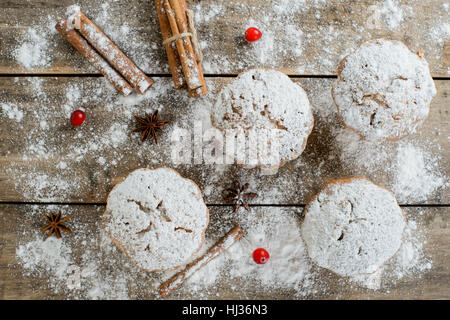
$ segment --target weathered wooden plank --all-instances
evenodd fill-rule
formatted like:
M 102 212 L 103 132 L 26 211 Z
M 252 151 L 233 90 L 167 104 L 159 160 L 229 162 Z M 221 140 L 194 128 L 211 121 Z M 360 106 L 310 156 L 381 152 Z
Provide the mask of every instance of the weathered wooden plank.
M 157 286 L 168 277 L 168 273 L 155 273 L 149 274 L 138 270 L 129 264 L 123 254 L 101 240 L 99 219 L 104 207 L 89 205 L 76 206 L 16 205 L 0 205 L 1 232 L 0 287 L 0 299 L 50 299 L 89 298 L 89 291 L 100 286 L 104 296 L 95 291 L 90 294 L 110 299 L 118 296 L 137 299 L 157 299 Z M 409 222 L 414 221 L 418 227 L 415 233 L 420 234 L 427 239 L 423 249 L 424 258 L 432 261 L 431 269 L 409 274 L 399 280 L 386 280 L 380 289 L 374 291 L 339 277 L 314 265 L 307 272 L 313 276 L 312 283 L 299 290 L 262 286 L 258 274 L 240 280 L 236 278 L 219 279 L 213 284 L 201 289 L 195 289 L 195 282 L 183 285 L 172 294 L 171 299 L 298 299 L 302 298 L 341 299 L 449 299 L 449 276 L 450 252 L 448 246 L 450 240 L 448 208 L 404 208 Z M 62 254 L 70 264 L 84 270 L 85 276 L 81 278 L 81 289 L 71 290 L 66 283 L 71 274 L 54 275 L 52 271 L 34 268 L 34 273 L 27 275 L 28 268 L 16 259 L 16 250 L 20 246 L 45 237 L 38 231 L 44 223 L 41 214 L 58 209 L 74 216 L 67 224 L 73 229 L 74 233 L 63 238 L 64 247 L 70 248 L 71 252 Z M 211 220 L 206 237 L 209 244 L 219 239 L 234 223 L 239 223 L 247 233 L 245 241 L 255 241 L 249 235 L 258 230 L 258 221 L 262 220 L 268 223 L 278 222 L 283 230 L 287 229 L 282 225 L 296 220 L 301 224 L 302 208 L 276 207 L 253 207 L 250 213 L 232 214 L 231 207 L 211 207 Z M 277 237 L 267 236 L 267 230 L 260 233 L 267 246 L 276 246 Z M 388 270 L 395 262 L 390 262 L 384 278 L 395 277 L 396 273 Z M 102 282 L 103 286 L 93 281 L 94 278 Z M 93 264 L 89 270 L 87 261 Z M 235 253 L 229 252 L 231 258 Z M 67 265 L 62 270 L 67 271 Z
M 221 74 L 235 74 L 252 67 L 275 67 L 292 74 L 335 74 L 337 64 L 343 56 L 366 40 L 382 37 L 402 40 L 413 50 L 424 50 L 434 76 L 448 76 L 450 71 L 443 44 L 448 38 L 448 7 L 445 0 L 400 0 L 392 1 L 370 0 L 359 1 L 319 0 L 292 1 L 282 0 L 228 0 L 205 0 L 201 1 L 190 1 L 190 7 L 195 10 L 197 25 L 205 58 L 204 69 L 206 73 Z M 66 8 L 74 3 L 70 0 L 30 1 L 13 0 L 0 3 L 0 73 L 92 73 L 96 72 L 53 28 L 56 21 L 65 15 Z M 153 1 L 132 0 L 120 1 L 103 1 L 101 5 L 93 0 L 77 1 L 81 8 L 147 73 L 168 73 L 166 57 L 161 44 L 161 38 Z M 247 44 L 242 35 L 248 26 L 255 26 L 261 29 L 264 35 L 258 43 Z M 25 59 L 30 50 L 34 50 L 34 57 Z
M 123 98 L 102 78 L 11 78 L 0 78 L 0 201 L 21 202 L 104 202 L 111 188 L 133 170 L 142 167 L 168 166 L 179 170 L 182 174 L 198 183 L 208 203 L 222 203 L 222 193 L 235 179 L 250 183 L 260 197 L 253 202 L 264 204 L 302 204 L 319 190 L 328 180 L 356 175 L 365 175 L 377 183 L 393 189 L 401 203 L 422 203 L 437 204 L 448 203 L 449 188 L 443 187 L 449 175 L 449 127 L 448 122 L 450 81 L 435 81 L 439 92 L 432 103 L 430 115 L 419 132 L 401 141 L 377 144 L 362 141 L 339 123 L 330 93 L 331 79 L 295 79 L 307 92 L 312 104 L 315 118 L 315 127 L 300 158 L 287 164 L 276 172 L 269 174 L 256 169 L 246 169 L 224 164 L 209 164 L 207 157 L 200 158 L 200 163 L 192 157 L 188 163 L 177 164 L 172 156 L 173 146 L 171 142 L 177 128 L 185 129 L 192 139 L 196 125 L 202 125 L 205 132 L 211 125 L 209 119 L 218 87 L 232 79 L 228 78 L 208 78 L 210 94 L 200 99 L 188 99 L 186 92 L 173 90 L 169 78 L 157 78 L 153 88 L 143 97 Z M 132 132 L 136 124 L 133 115 L 141 115 L 160 107 L 160 119 L 171 120 L 170 124 L 160 136 L 158 144 L 148 141 L 141 143 L 139 135 Z M 87 110 L 87 120 L 80 129 L 72 127 L 68 119 L 72 111 L 82 106 Z M 210 144 L 208 139 L 199 151 L 207 155 L 207 148 Z

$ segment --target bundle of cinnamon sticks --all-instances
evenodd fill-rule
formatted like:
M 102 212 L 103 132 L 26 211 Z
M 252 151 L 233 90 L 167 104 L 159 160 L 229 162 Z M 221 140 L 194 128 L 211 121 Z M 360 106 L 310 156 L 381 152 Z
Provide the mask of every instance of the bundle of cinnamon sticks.
M 87 60 L 111 82 L 123 95 L 128 95 L 135 89 L 141 94 L 145 93 L 153 83 L 151 79 L 144 74 L 104 33 L 90 20 L 82 13 L 82 12 L 78 12 L 68 18 L 64 18 L 57 23 L 56 28 L 60 34 L 64 36 Z
M 165 46 L 174 83 L 176 89 L 187 88 L 190 97 L 197 97 L 207 93 L 201 62 L 202 62 L 202 54 L 199 46 L 193 21 L 193 13 L 187 8 L 185 0 L 155 0 L 164 46 Z

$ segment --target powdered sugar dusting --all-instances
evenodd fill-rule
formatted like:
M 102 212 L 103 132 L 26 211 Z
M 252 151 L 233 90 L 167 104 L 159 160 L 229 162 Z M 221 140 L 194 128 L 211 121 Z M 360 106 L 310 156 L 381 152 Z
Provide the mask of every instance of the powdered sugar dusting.
M 448 186 L 447 178 L 436 170 L 439 166 L 439 161 L 428 152 L 411 144 L 399 144 L 394 162 L 395 174 L 393 189 L 398 198 L 404 201 L 418 201 L 416 202 L 426 201 L 428 195 L 434 193 L 437 189 Z
M 45 235 L 32 228 L 27 228 L 22 235 L 27 241 L 21 240 L 16 249 L 17 262 L 23 267 L 24 276 L 48 279 L 45 286 L 53 292 L 74 299 L 130 299 L 129 290 L 135 286 L 145 274 L 131 265 L 112 243 L 108 236 L 101 230 L 95 221 L 81 223 L 70 207 L 57 208 L 56 206 L 47 206 L 48 211 L 62 209 L 64 215 L 71 214 L 75 216 L 66 223 L 74 232 L 69 235 L 65 234 L 61 240 L 51 237 L 46 239 Z M 37 219 L 43 212 L 40 206 L 27 207 L 27 219 Z M 93 211 L 94 216 L 100 212 Z
M 443 128 L 435 127 L 430 127 L 426 120 L 423 128 L 417 133 L 398 141 L 390 141 L 374 143 L 363 139 L 357 134 L 343 126 L 337 119 L 337 109 L 333 102 L 321 90 L 331 90 L 331 82 L 323 89 L 323 82 L 313 80 L 307 88 L 316 121 L 315 127 L 324 143 L 329 147 L 329 152 L 321 157 L 325 157 L 321 165 L 317 166 L 318 175 L 328 175 L 329 169 L 321 169 L 328 163 L 335 163 L 337 157 L 338 159 L 342 177 L 358 175 L 364 175 L 375 182 L 381 182 L 394 193 L 399 203 L 434 203 L 441 202 L 439 194 L 445 195 L 445 191 L 449 184 L 446 170 L 447 162 L 442 153 L 443 149 L 441 135 L 445 134 Z M 426 130 L 432 132 L 432 134 L 426 134 Z
M 355 276 L 351 280 L 357 283 L 372 290 L 389 290 L 389 287 L 401 280 L 412 278 L 416 279 L 422 276 L 433 267 L 433 263 L 430 257 L 424 251 L 424 247 L 427 242 L 426 235 L 423 230 L 419 231 L 417 223 L 412 217 L 408 222 L 402 236 L 402 243 L 398 251 L 390 261 L 372 274 Z M 417 216 L 419 216 L 423 213 L 419 212 Z
M 11 104 L 2 103 L 0 104 L 3 114 L 5 114 L 10 119 L 14 120 L 17 122 L 21 122 L 21 121 L 23 118 L 23 112 L 20 110 L 18 108 L 15 104 Z
M 313 281 L 317 271 L 313 271 L 300 235 L 298 216 L 292 211 L 273 208 L 269 210 L 257 210 L 238 217 L 238 223 L 245 231 L 245 235 L 226 252 L 202 268 L 187 281 L 186 286 L 200 296 L 207 294 L 223 279 L 233 282 L 237 282 L 244 286 L 263 286 L 267 290 L 279 289 L 290 290 L 295 296 L 300 297 L 310 295 L 318 290 L 319 282 Z M 271 256 L 268 262 L 264 265 L 258 265 L 253 261 L 252 254 L 255 249 L 261 247 L 267 249 Z M 241 292 L 242 288 L 233 287 L 233 291 Z
M 426 50 L 427 59 L 431 62 L 432 71 L 445 74 L 450 72 L 443 58 L 443 43 L 448 36 L 448 8 L 443 4 L 426 11 L 426 22 L 419 9 L 427 6 L 422 2 L 419 6 L 420 1 L 390 0 L 379 1 L 372 5 L 362 2 L 352 3 L 352 10 L 348 10 L 338 2 L 321 0 L 268 0 L 263 3 L 243 2 L 202 1 L 189 4 L 194 13 L 201 46 L 205 57 L 203 65 L 205 73 L 237 73 L 249 68 L 262 67 L 289 69 L 296 73 L 334 74 L 336 64 L 345 50 L 377 36 L 381 32 L 389 37 L 399 38 L 402 34 L 415 35 L 407 40 L 410 48 Z M 32 68 L 53 68 L 62 58 L 57 48 L 62 47 L 63 39 L 59 36 L 53 37 L 54 25 L 61 17 L 72 15 L 81 9 L 101 29 L 143 70 L 148 73 L 170 72 L 159 36 L 159 25 L 153 3 L 146 4 L 145 11 L 139 3 L 127 3 L 127 8 L 131 16 L 137 17 L 134 21 L 127 21 L 121 13 L 123 6 L 119 1 L 110 1 L 99 4 L 93 2 L 62 8 L 51 16 L 35 21 L 31 27 L 46 44 L 29 39 L 26 31 L 12 50 L 17 53 L 11 56 L 19 63 L 20 52 L 28 57 L 21 62 Z M 69 66 L 79 72 L 93 72 L 89 65 L 76 53 L 68 55 L 73 62 Z M 254 43 L 246 43 L 244 36 L 245 29 L 250 26 L 257 27 L 264 33 L 262 39 Z M 233 24 L 227 25 L 224 21 L 224 16 Z M 219 36 L 223 46 L 217 46 Z M 33 63 L 33 52 L 37 52 Z M 32 50 L 39 47 L 43 50 Z M 218 34 L 218 30 L 226 30 Z M 46 27 L 51 22 L 51 28 Z M 12 52 L 3 52 L 8 55 Z
M 417 223 L 413 220 L 409 220 L 403 236 L 403 242 L 397 254 L 396 254 L 394 263 L 391 271 L 385 269 L 385 272 L 390 272 L 395 278 L 400 279 L 408 275 L 418 274 L 422 274 L 426 271 L 432 269 L 432 260 L 423 253 L 423 248 L 427 241 L 426 238 L 426 234 L 420 233 L 417 229 Z
M 329 276 L 309 259 L 305 245 L 300 235 L 301 219 L 301 209 L 283 208 L 252 208 L 251 212 L 237 215 L 225 208 L 214 213 L 205 243 L 197 256 L 201 255 L 210 247 L 235 223 L 239 224 L 246 234 L 228 250 L 197 271 L 172 294 L 172 298 L 181 298 L 185 295 L 199 299 L 214 298 L 221 285 L 230 285 L 229 289 L 242 298 L 247 297 L 246 288 L 260 288 L 261 292 L 288 292 L 290 297 L 301 298 L 326 295 L 331 285 L 336 286 L 335 280 L 328 281 Z M 52 238 L 45 240 L 45 236 L 32 228 L 28 228 L 21 234 L 16 250 L 16 257 L 24 276 L 46 280 L 41 284 L 54 292 L 76 299 L 121 299 L 151 297 L 158 298 L 158 286 L 176 272 L 147 273 L 136 268 L 114 244 L 103 231 L 95 217 L 104 211 L 104 207 L 99 207 L 93 212 L 89 212 L 90 219 L 85 220 L 86 212 L 71 209 L 70 207 L 57 208 L 53 205 L 45 209 L 39 206 L 33 206 L 27 210 L 29 219 L 35 220 L 38 225 L 43 221 L 39 218 L 44 211 L 62 209 L 65 214 L 75 215 L 66 225 L 75 232 L 59 240 Z M 424 251 L 425 237 L 423 226 L 418 224 L 413 217 L 408 218 L 408 224 L 403 235 L 403 244 L 397 254 L 381 269 L 376 273 L 362 278 L 354 277 L 349 279 L 352 283 L 373 289 L 388 292 L 399 280 L 411 277 L 416 278 L 427 272 L 432 266 L 432 262 Z M 252 258 L 252 251 L 260 247 L 267 248 L 271 257 L 265 265 L 256 265 Z
M 52 237 L 45 240 L 37 239 L 18 246 L 16 250 L 16 255 L 22 262 L 23 267 L 29 270 L 38 266 L 43 268 L 41 269 L 50 272 L 55 276 L 57 280 L 61 280 L 65 279 L 68 267 L 73 262 L 70 258 L 72 252 L 71 248 L 60 239 Z
M 85 176 L 80 170 L 87 161 L 99 169 L 92 173 L 92 179 L 96 180 L 115 168 L 126 155 L 139 150 L 137 157 L 142 166 L 148 166 L 150 162 L 161 163 L 161 157 L 170 155 L 170 132 L 162 134 L 156 149 L 150 145 L 141 149 L 139 135 L 131 133 L 135 125 L 134 115 L 139 115 L 159 109 L 161 117 L 165 118 L 164 106 L 154 102 L 155 98 L 166 95 L 171 86 L 169 80 L 156 83 L 155 90 L 149 90 L 143 95 L 135 95 L 123 97 L 104 79 L 78 79 L 68 82 L 56 93 L 51 87 L 61 80 L 50 78 L 25 78 L 17 81 L 14 85 L 26 91 L 32 101 L 37 101 L 36 108 L 12 99 L 7 95 L 0 98 L 0 116 L 5 116 L 5 129 L 26 130 L 26 134 L 20 138 L 20 160 L 8 165 L 5 171 L 11 179 L 22 182 L 12 185 L 24 198 L 42 201 L 57 201 L 80 196 L 80 190 L 91 188 L 89 180 L 78 177 Z M 80 128 L 73 128 L 69 123 L 70 114 L 77 109 L 87 112 L 86 122 Z M 97 118 L 100 112 L 108 112 L 108 121 L 99 123 Z M 61 162 L 66 164 L 49 168 L 47 161 L 51 159 L 57 164 Z M 10 143 L 11 151 L 19 145 Z M 33 167 L 27 164 L 32 158 L 34 162 Z M 95 162 L 100 163 L 100 167 L 95 165 Z M 144 162 L 144 158 L 151 159 Z
M 372 3 L 362 2 L 353 2 L 349 11 L 338 1 L 312 0 L 269 0 L 256 4 L 251 2 L 227 3 L 219 5 L 215 2 L 200 2 L 192 6 L 195 16 L 205 57 L 204 66 L 206 72 L 213 73 L 241 72 L 249 68 L 262 67 L 288 69 L 296 73 L 334 74 L 336 64 L 348 48 L 357 46 L 363 42 L 382 35 L 391 38 L 400 39 L 404 34 L 415 35 L 408 40 L 408 45 L 416 50 L 424 49 L 431 64 L 432 70 L 441 70 L 444 74 L 450 72 L 442 57 L 444 51 L 441 44 L 446 38 L 438 36 L 438 30 L 442 30 L 448 22 L 448 14 L 444 6 L 440 7 L 426 8 L 426 4 L 420 1 L 384 0 Z M 258 42 L 246 43 L 243 35 L 247 27 L 256 27 L 262 31 L 263 36 Z M 210 26 L 214 23 L 226 32 L 219 34 L 225 46 L 217 46 L 217 30 Z M 223 21 L 224 16 L 234 23 L 228 27 Z M 425 33 L 433 29 L 437 29 L 429 36 Z M 427 8 L 425 14 L 420 10 Z
M 5 140 L 10 154 L 17 154 L 19 161 L 5 163 L 4 172 L 11 180 L 10 189 L 29 201 L 81 201 L 91 199 L 98 202 L 106 198 L 108 186 L 116 183 L 117 177 L 124 177 L 135 168 L 162 165 L 176 166 L 171 159 L 171 136 L 177 127 L 192 131 L 195 121 L 201 121 L 205 130 L 211 126 L 210 117 L 220 82 L 210 81 L 210 94 L 199 99 L 189 99 L 174 89 L 170 79 L 161 79 L 144 95 L 121 96 L 105 79 L 79 79 L 73 80 L 46 78 L 10 79 L 10 85 L 22 89 L 35 104 L 22 103 L 13 95 L 3 95 L 0 102 L 12 108 L 17 108 L 12 119 L 0 109 L 6 130 L 23 133 L 18 141 Z M 420 132 L 397 142 L 372 143 L 360 139 L 357 134 L 343 127 L 337 120 L 337 112 L 330 95 L 332 80 L 314 79 L 305 79 L 298 81 L 307 92 L 314 112 L 315 126 L 312 142 L 298 160 L 293 162 L 296 169 L 294 177 L 290 170 L 282 170 L 278 178 L 263 178 L 256 172 L 237 168 L 232 165 L 216 165 L 201 173 L 197 170 L 198 164 L 178 167 L 185 176 L 195 177 L 204 190 L 207 202 L 216 203 L 222 199 L 223 182 L 238 176 L 250 183 L 259 191 L 258 203 L 296 203 L 310 197 L 315 187 L 314 180 L 324 183 L 324 177 L 336 176 L 335 171 L 340 169 L 343 175 L 364 175 L 394 191 L 400 203 L 414 203 L 423 202 L 430 203 L 438 201 L 448 182 L 445 170 L 446 160 L 443 156 L 442 129 L 428 129 L 428 121 Z M 142 144 L 139 135 L 131 132 L 135 127 L 134 115 L 142 116 L 145 112 L 152 113 L 157 108 L 161 119 L 173 121 L 159 137 L 157 145 L 148 141 Z M 403 151 L 404 159 L 399 161 L 412 175 L 420 178 L 411 180 L 415 183 L 405 190 L 400 187 L 399 168 L 395 161 L 400 146 L 408 147 L 409 155 L 423 159 L 423 165 L 408 161 Z M 69 120 L 71 113 L 78 108 L 87 111 L 87 121 L 79 128 L 71 128 Z M 166 100 L 169 94 L 174 104 L 183 108 L 174 119 L 171 115 Z M 65 89 L 54 91 L 55 87 L 61 80 Z M 426 129 L 442 135 L 423 135 Z M 24 115 L 20 122 L 16 122 L 16 113 Z M 50 159 L 56 164 L 49 168 L 47 163 Z M 55 166 L 62 161 L 66 166 Z M 98 160 L 105 164 L 99 167 Z
M 398 5 L 397 1 L 391 0 L 385 0 L 381 9 L 380 12 L 383 17 L 384 21 L 390 30 L 392 30 L 396 29 L 403 20 L 403 11 Z
M 53 51 L 52 47 L 50 43 L 52 41 L 49 37 L 50 32 L 46 31 L 43 32 L 39 29 L 33 28 L 29 28 L 25 33 L 23 42 L 14 50 L 13 55 L 18 63 L 24 67 L 28 70 L 32 70 L 39 67 L 41 68 L 49 66 L 52 60 L 53 55 Z
M 177 105 L 188 105 L 192 113 L 180 112 L 181 124 L 194 114 L 207 120 L 215 96 L 210 96 L 190 102 L 172 90 L 173 85 L 161 78 L 145 96 L 117 97 L 114 89 L 102 79 L 85 81 L 78 79 L 55 97 L 56 86 L 52 79 L 35 78 L 23 79 L 16 78 L 13 82 L 18 90 L 26 90 L 30 101 L 37 101 L 38 108 L 30 107 L 28 101 L 14 101 L 14 95 L 2 95 L 0 113 L 7 128 L 26 133 L 17 145 L 10 144 L 6 155 L 17 155 L 19 160 L 5 165 L 5 175 L 16 184 L 11 186 L 27 201 L 53 201 L 82 200 L 87 191 L 95 199 L 102 199 L 105 187 L 101 181 L 111 184 L 127 169 L 166 163 L 170 128 L 158 146 L 138 144 L 138 137 L 131 134 L 133 115 L 158 109 L 165 115 L 167 96 L 173 98 Z M 348 17 L 330 2 L 314 0 L 291 1 L 275 0 L 266 2 L 268 7 L 254 6 L 250 3 L 200 2 L 193 4 L 202 47 L 205 54 L 205 73 L 225 73 L 244 70 L 251 66 L 293 67 L 298 73 L 316 72 L 335 73 L 338 58 L 348 53 L 349 48 L 371 37 L 371 26 L 349 21 Z M 330 176 L 329 166 L 342 166 L 344 173 L 363 171 L 381 181 L 394 191 L 399 201 L 406 202 L 429 201 L 447 185 L 447 178 L 441 167 L 444 161 L 436 150 L 437 139 L 426 140 L 413 136 L 399 143 L 369 144 L 335 122 L 336 112 L 329 96 L 330 83 L 325 80 L 307 79 L 304 83 L 315 112 L 319 117 L 320 142 L 329 146 L 320 162 L 313 162 L 315 148 L 292 164 L 299 172 L 310 171 L 309 164 L 314 163 L 314 177 Z M 238 279 L 246 285 L 230 288 L 246 298 L 245 286 L 263 284 L 276 290 L 293 290 L 296 296 L 311 296 L 329 289 L 316 278 L 318 270 L 304 255 L 304 244 L 293 240 L 299 234 L 298 215 L 293 209 L 267 208 L 253 208 L 249 215 L 242 214 L 236 218 L 248 234 L 229 251 L 209 263 L 180 288 L 180 292 L 191 293 L 198 297 L 214 297 L 220 284 L 229 283 L 223 279 Z M 132 287 L 144 282 L 154 294 L 161 281 L 158 274 L 147 274 L 136 269 L 111 242 L 107 234 L 95 233 L 102 228 L 94 221 L 84 224 L 75 221 L 70 223 L 76 232 L 63 240 L 43 240 L 43 234 L 29 234 L 33 228 L 20 231 L 16 256 L 27 276 L 43 278 L 50 289 L 75 298 L 105 299 L 134 298 L 131 291 L 147 299 L 148 288 L 133 291 Z M 156 15 L 152 18 L 139 8 L 142 4 L 130 4 L 130 12 L 139 12 L 137 20 L 145 20 L 145 28 L 117 17 L 122 8 L 118 0 L 82 9 L 146 72 L 168 72 L 167 62 L 159 43 L 148 41 L 149 33 L 158 30 Z M 412 39 L 415 48 L 420 49 L 422 42 L 426 44 L 426 54 L 434 70 L 446 68 L 442 54 L 445 40 L 448 35 L 448 6 L 443 5 L 430 15 L 433 27 L 418 23 L 409 6 L 402 1 L 389 0 L 383 2 L 382 26 L 399 32 L 408 27 L 412 35 L 418 28 L 425 39 Z M 388 291 L 394 283 L 386 280 L 392 278 L 418 277 L 432 267 L 431 260 L 422 252 L 427 234 L 419 236 L 418 229 L 422 228 L 409 219 L 402 246 L 392 260 L 392 266 L 384 268 L 365 279 L 361 285 Z M 62 10 L 54 16 L 35 22 L 33 27 L 25 30 L 15 49 L 6 53 L 26 68 L 34 69 L 51 67 L 63 39 L 54 37 L 54 23 L 65 14 Z M 266 180 L 237 169 L 228 170 L 225 166 L 216 166 L 214 170 L 198 173 L 198 179 L 204 183 L 205 191 L 213 200 L 220 199 L 221 184 L 231 174 L 240 175 L 261 188 L 260 201 L 270 203 L 298 202 L 299 198 L 292 199 L 292 186 L 283 178 L 290 173 L 286 170 L 278 180 Z M 89 110 L 88 121 L 92 124 L 73 131 L 66 125 L 73 109 Z M 251 251 L 256 246 L 270 247 L 272 262 L 260 268 L 252 263 Z M 248 44 L 243 41 L 243 31 L 252 23 L 264 32 L 260 43 Z M 219 24 L 224 14 L 239 22 L 219 36 L 209 23 Z M 225 230 L 221 227 L 212 230 L 203 248 L 209 248 Z M 71 67 L 84 72 L 92 70 L 77 53 Z M 328 12 L 335 12 L 339 23 L 348 24 L 345 29 L 330 25 Z M 74 265 L 81 268 L 82 289 L 76 282 L 66 282 L 71 275 L 79 273 Z M 217 45 L 218 36 L 233 44 L 233 51 Z M 220 211 L 219 226 L 234 219 Z M 298 190 L 303 190 L 307 182 L 297 176 Z M 251 19 L 238 19 L 232 15 L 246 13 Z M 332 46 L 317 46 L 320 41 L 337 44 Z M 100 118 L 99 113 L 107 111 L 109 115 Z M 300 18 L 314 23 L 301 24 Z M 43 214 L 36 206 L 34 214 Z M 167 278 L 171 273 L 163 273 L 162 278 Z M 49 169 L 49 160 L 56 165 Z M 105 211 L 101 206 L 96 215 Z M 26 162 L 33 161 L 33 168 Z M 286 264 L 291 259 L 296 263 Z

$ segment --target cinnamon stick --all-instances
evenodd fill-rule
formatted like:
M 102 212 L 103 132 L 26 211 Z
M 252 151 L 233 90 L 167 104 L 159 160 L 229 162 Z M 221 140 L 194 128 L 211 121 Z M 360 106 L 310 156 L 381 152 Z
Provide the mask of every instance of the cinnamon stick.
M 138 92 L 142 94 L 149 89 L 153 82 L 152 82 L 150 78 L 145 75 L 124 53 L 82 12 L 79 12 L 73 16 L 73 21 L 71 21 L 79 32 L 115 69 L 119 71 L 122 75 Z
M 173 42 L 165 44 L 166 53 L 168 58 L 169 65 L 171 72 L 174 85 L 176 89 L 180 89 L 186 86 L 186 84 L 181 66 L 181 63 L 176 49 Z M 163 40 L 164 41 L 172 36 L 172 32 L 170 26 L 170 24 L 163 8 L 163 4 L 164 0 L 154 0 L 155 4 Z
M 175 39 L 175 42 L 177 49 L 186 83 L 189 90 L 194 90 L 201 87 L 200 76 L 196 59 L 189 37 Z M 187 28 L 185 19 L 182 18 L 184 15 L 179 4 L 178 0 L 164 0 L 164 9 L 167 15 L 173 36 L 178 36 L 184 33 L 190 33 Z
M 69 25 L 68 21 L 64 18 L 57 23 L 55 27 L 58 32 L 79 52 L 82 54 L 85 59 L 86 59 L 113 84 L 116 89 L 126 96 L 130 94 L 133 90 L 129 83 L 115 70 L 96 52 L 82 36 Z
M 206 95 L 207 94 L 207 90 L 205 81 L 201 62 L 199 62 L 198 65 L 199 73 L 201 76 L 200 80 L 202 84 L 201 88 L 198 88 L 194 90 L 188 90 L 189 97 L 198 97 L 202 95 Z M 184 13 L 187 9 L 186 0 L 180 0 L 180 4 Z
M 168 297 L 172 292 L 186 280 L 202 267 L 228 249 L 244 235 L 244 233 L 239 226 L 236 226 L 232 229 L 212 247 L 202 256 L 198 258 L 191 263 L 185 267 L 185 269 L 176 274 L 164 283 L 159 287 L 159 291 L 160 295 L 164 298 Z
M 180 89 L 186 87 L 186 75 L 180 57 L 179 50 L 183 55 L 183 49 L 185 54 L 191 58 L 189 61 L 187 74 L 191 70 L 198 75 L 198 79 L 201 85 L 196 88 L 192 88 L 188 87 L 189 97 L 197 97 L 201 95 L 207 94 L 207 90 L 202 67 L 195 54 L 190 37 L 186 36 L 180 39 L 184 47 L 178 50 L 177 41 L 179 46 L 180 41 L 175 40 L 172 42 L 165 43 L 166 52 L 174 83 L 176 89 Z M 170 1 L 164 0 L 155 0 L 155 4 L 157 11 L 159 21 L 162 35 L 164 42 L 175 35 L 178 35 L 182 33 L 190 33 L 186 23 L 186 12 L 187 8 L 185 0 L 174 0 L 175 7 L 179 8 L 179 12 L 181 12 L 181 20 L 182 26 L 181 28 L 177 21 L 177 14 L 173 9 Z M 172 26 L 169 20 L 169 16 L 172 21 Z M 169 14 L 167 11 L 165 8 L 169 8 Z M 191 68 L 196 65 L 196 69 Z M 182 32 L 183 29 L 187 32 Z

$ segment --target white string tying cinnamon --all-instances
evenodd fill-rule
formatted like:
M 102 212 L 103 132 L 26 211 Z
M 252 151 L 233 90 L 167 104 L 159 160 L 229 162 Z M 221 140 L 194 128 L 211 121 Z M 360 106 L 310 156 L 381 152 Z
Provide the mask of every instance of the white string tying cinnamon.
M 186 8 L 186 12 L 188 27 L 190 31 L 190 32 L 185 33 L 181 33 L 177 35 L 175 35 L 163 41 L 163 45 L 173 42 L 179 39 L 187 37 L 191 37 L 191 40 L 194 51 L 196 56 L 197 62 L 201 63 L 203 59 L 203 55 L 199 45 L 197 34 L 197 31 L 195 27 L 194 19 L 193 15 L 194 15 L 192 10 Z

